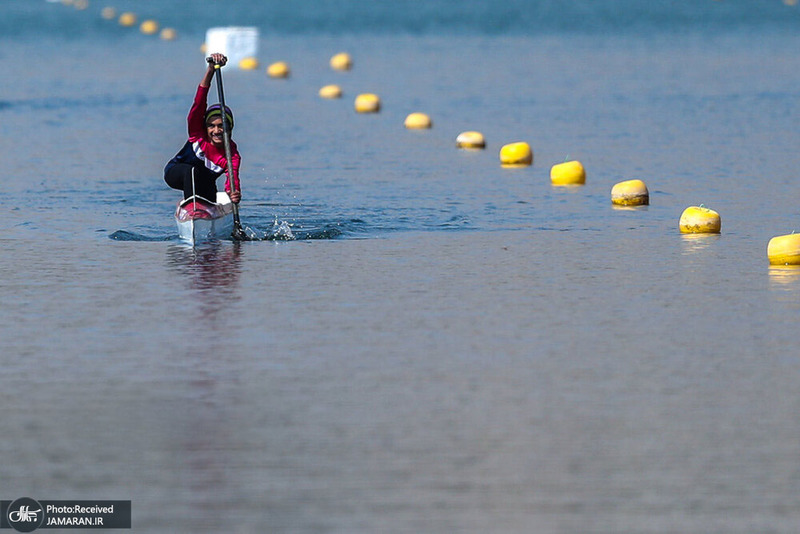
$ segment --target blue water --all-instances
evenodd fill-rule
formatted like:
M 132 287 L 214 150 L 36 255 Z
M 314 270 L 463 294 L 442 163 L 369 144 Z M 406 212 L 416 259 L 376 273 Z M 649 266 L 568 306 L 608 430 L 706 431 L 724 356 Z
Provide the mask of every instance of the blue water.
M 5 179 L 0 218 L 0 458 L 0 499 L 131 499 L 136 532 L 196 532 L 795 533 L 800 522 L 798 305 L 800 270 L 767 265 L 768 239 L 799 229 L 800 7 L 783 1 L 302 2 L 222 1 L 91 2 L 86 10 L 40 0 L 2 0 L 0 102 Z M 261 31 L 258 71 L 224 70 L 226 97 L 236 116 L 235 139 L 243 155 L 241 221 L 258 240 L 193 248 L 178 243 L 172 214 L 179 195 L 162 182 L 162 167 L 185 142 L 185 117 L 204 68 L 201 46 L 206 28 L 223 24 L 254 25 Z M 721 235 L 683 237 L 676 228 L 683 208 L 703 203 L 721 213 Z M 179 39 L 169 43 L 99 17 L 106 5 L 176 28 Z M 648 207 L 615 210 L 608 197 L 615 182 L 644 179 L 652 197 Z M 579 159 L 587 169 L 587 185 L 573 189 L 550 186 L 550 167 L 567 159 Z M 535 152 L 531 168 L 503 169 L 497 155 L 503 143 L 527 140 Z M 376 92 L 384 104 L 378 115 L 356 115 L 352 100 L 361 92 Z M 458 151 L 454 138 L 469 129 L 486 135 L 486 151 Z M 409 132 L 402 122 L 414 110 L 430 114 L 433 129 Z M 341 50 L 353 55 L 353 71 L 333 72 L 327 60 Z M 291 64 L 290 79 L 270 80 L 263 70 L 278 59 Z M 316 91 L 329 82 L 342 85 L 342 100 L 320 100 Z
M 422 35 L 461 34 L 498 36 L 517 35 L 535 36 L 544 35 L 673 32 L 699 31 L 705 33 L 736 31 L 795 31 L 800 20 L 800 15 L 789 0 L 676 0 L 661 2 L 643 2 L 636 0 L 574 0 L 567 2 L 556 0 L 507 0 L 502 2 L 478 0 L 401 0 L 389 2 L 315 0 L 244 2 L 228 3 L 198 0 L 170 0 L 140 4 L 122 0 L 108 0 L 94 3 L 89 10 L 96 13 L 103 6 L 115 7 L 120 11 L 132 11 L 145 18 L 153 18 L 168 26 L 179 28 L 187 34 L 203 34 L 210 25 L 253 25 L 272 35 L 302 35 L 403 34 Z M 62 36 L 78 38 L 89 32 L 92 37 L 113 35 L 113 29 L 96 17 L 85 17 L 81 11 L 72 13 L 31 7 L 31 0 L 4 0 L 5 10 L 8 15 L 0 24 L 5 35 L 41 35 L 41 31 L 57 31 Z

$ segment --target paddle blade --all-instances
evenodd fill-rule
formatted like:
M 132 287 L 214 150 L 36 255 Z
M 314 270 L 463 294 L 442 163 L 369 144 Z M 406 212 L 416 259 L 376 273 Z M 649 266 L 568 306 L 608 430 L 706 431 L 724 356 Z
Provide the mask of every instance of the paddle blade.
M 238 241 L 245 241 L 250 239 L 250 238 L 240 225 L 236 223 L 232 232 L 232 236 L 233 240 Z

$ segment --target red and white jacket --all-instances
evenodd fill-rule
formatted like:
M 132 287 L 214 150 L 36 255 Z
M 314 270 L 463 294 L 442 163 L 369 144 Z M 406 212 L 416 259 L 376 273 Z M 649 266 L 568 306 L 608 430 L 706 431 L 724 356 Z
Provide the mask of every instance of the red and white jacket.
M 205 116 L 207 108 L 207 98 L 210 87 L 198 86 L 194 101 L 187 118 L 189 139 L 178 153 L 168 162 L 165 171 L 177 163 L 184 163 L 194 166 L 206 167 L 216 178 L 226 172 L 228 167 L 224 148 L 218 148 L 209 141 L 205 120 Z M 236 143 L 230 140 L 232 164 L 232 172 L 237 191 L 241 191 L 239 179 L 239 169 L 241 160 Z M 224 189 L 227 193 L 231 192 L 230 182 L 227 178 Z

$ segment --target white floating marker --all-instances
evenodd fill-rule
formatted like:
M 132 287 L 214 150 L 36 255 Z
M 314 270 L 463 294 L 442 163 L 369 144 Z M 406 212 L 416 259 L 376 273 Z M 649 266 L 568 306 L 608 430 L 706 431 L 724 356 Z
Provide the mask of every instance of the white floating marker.
M 259 39 L 259 32 L 257 28 L 253 27 L 230 27 L 218 27 L 207 29 L 205 42 L 206 48 L 205 55 L 216 53 L 224 54 L 228 60 L 228 66 L 239 66 L 240 62 L 246 58 L 257 57 L 258 53 Z

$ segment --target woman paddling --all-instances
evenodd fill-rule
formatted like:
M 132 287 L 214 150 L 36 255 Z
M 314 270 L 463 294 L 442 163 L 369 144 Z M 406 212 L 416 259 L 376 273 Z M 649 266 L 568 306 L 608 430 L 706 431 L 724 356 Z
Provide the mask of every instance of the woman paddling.
M 187 119 L 189 139 L 178 153 L 169 161 L 164 170 L 164 178 L 167 184 L 174 189 L 183 190 L 185 199 L 196 195 L 216 203 L 216 179 L 227 171 L 228 163 L 225 154 L 222 120 L 223 108 L 218 103 L 207 108 L 207 97 L 215 71 L 215 63 L 223 67 L 228 59 L 222 54 L 212 54 L 205 74 L 199 85 Z M 239 178 L 240 157 L 236 144 L 230 139 L 232 170 L 235 187 L 232 192 L 230 179 L 226 179 L 225 190 L 233 202 L 238 204 L 241 199 L 241 192 Z M 226 106 L 224 110 L 229 128 L 231 131 L 234 123 L 232 111 Z

